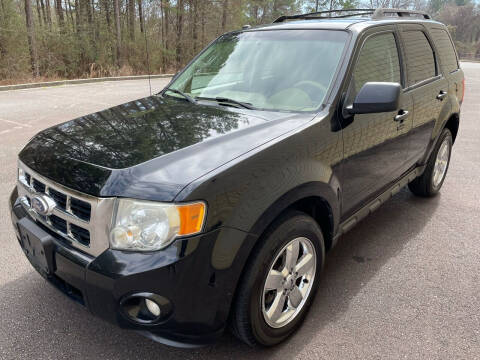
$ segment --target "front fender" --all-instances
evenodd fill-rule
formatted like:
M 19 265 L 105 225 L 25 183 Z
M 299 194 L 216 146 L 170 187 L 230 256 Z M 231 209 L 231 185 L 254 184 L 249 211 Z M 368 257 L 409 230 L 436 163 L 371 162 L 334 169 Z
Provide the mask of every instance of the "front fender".
M 258 238 L 266 228 L 282 211 L 295 202 L 304 198 L 314 196 L 321 198 L 326 202 L 332 211 L 332 222 L 335 230 L 340 216 L 340 208 L 338 197 L 340 186 L 336 175 L 337 167 L 342 157 L 343 149 L 341 134 L 333 131 L 329 118 L 325 117 L 319 120 L 315 120 L 293 133 L 288 134 L 274 143 L 270 143 L 246 155 L 225 169 L 221 169 L 198 180 L 183 190 L 175 200 L 182 201 L 203 199 L 208 203 L 208 211 L 206 231 L 221 227 L 229 227 L 241 230 Z M 231 249 L 232 261 L 243 244 L 233 244 L 232 240 L 222 239 L 217 240 L 227 242 L 217 247 Z

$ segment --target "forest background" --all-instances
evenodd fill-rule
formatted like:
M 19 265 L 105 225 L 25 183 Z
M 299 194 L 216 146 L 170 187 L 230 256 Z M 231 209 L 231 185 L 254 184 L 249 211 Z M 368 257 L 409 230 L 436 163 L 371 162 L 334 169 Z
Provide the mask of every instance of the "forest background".
M 282 15 L 334 9 L 392 7 L 427 11 L 436 19 L 448 25 L 461 59 L 480 59 L 480 5 L 471 0 L 241 0 L 0 0 L 0 85 L 53 80 L 128 75 L 174 73 L 183 67 L 207 44 L 224 32 L 241 28 L 244 24 L 255 25 L 268 23 Z

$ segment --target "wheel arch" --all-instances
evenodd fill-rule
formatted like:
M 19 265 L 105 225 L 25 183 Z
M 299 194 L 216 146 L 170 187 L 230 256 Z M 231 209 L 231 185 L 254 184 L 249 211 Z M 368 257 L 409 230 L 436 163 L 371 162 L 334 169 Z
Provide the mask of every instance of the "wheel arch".
M 446 117 L 445 115 L 445 120 L 440 121 L 437 123 L 430 142 L 428 147 L 424 156 L 420 162 L 423 166 L 428 160 L 432 153 L 444 129 L 447 128 L 451 131 L 453 139 L 453 143 L 455 143 L 456 138 L 458 134 L 460 118 L 459 113 L 455 112 Z
M 310 182 L 301 185 L 289 191 L 278 199 L 267 208 L 251 228 L 250 233 L 256 234 L 259 239 L 250 251 L 250 253 L 261 239 L 263 235 L 275 221 L 279 217 L 286 212 L 290 210 L 297 210 L 305 213 L 313 218 L 319 225 L 324 236 L 326 250 L 330 249 L 333 245 L 333 241 L 338 225 L 340 209 L 338 198 L 336 194 L 330 185 L 319 182 Z
M 459 127 L 460 118 L 458 113 L 455 113 L 451 115 L 447 121 L 444 126 L 444 128 L 448 128 L 451 131 L 453 139 L 453 142 L 454 144 L 458 133 Z

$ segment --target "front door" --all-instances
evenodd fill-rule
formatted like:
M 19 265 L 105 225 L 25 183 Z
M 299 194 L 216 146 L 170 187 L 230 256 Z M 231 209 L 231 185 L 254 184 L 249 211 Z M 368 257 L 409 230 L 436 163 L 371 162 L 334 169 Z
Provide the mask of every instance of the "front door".
M 342 181 L 342 202 L 344 218 L 349 216 L 362 206 L 364 202 L 376 195 L 409 168 L 406 162 L 408 147 L 408 134 L 412 125 L 413 102 L 411 95 L 402 91 L 399 111 L 385 113 L 356 115 L 347 121 L 348 125 L 343 128 L 344 150 L 344 158 L 341 171 Z M 367 82 L 392 82 L 404 84 L 402 68 L 399 53 L 399 42 L 393 26 L 376 29 L 372 32 L 365 34 L 361 47 L 355 60 L 344 106 L 350 105 L 362 86 Z

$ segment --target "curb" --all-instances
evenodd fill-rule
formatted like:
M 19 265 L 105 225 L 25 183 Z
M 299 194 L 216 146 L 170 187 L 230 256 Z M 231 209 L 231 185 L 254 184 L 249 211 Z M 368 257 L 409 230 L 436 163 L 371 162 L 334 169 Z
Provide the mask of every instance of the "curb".
M 25 89 L 47 87 L 59 86 L 64 85 L 69 85 L 90 83 L 110 81 L 138 80 L 146 79 L 151 78 L 151 79 L 160 78 L 169 78 L 175 76 L 172 74 L 161 74 L 159 75 L 150 75 L 129 76 L 111 77 L 93 78 L 87 79 L 65 80 L 46 82 L 32 83 L 24 84 L 10 85 L 0 86 L 0 91 L 16 90 Z
M 65 80 L 46 82 L 32 83 L 0 86 L 0 92 L 4 91 L 26 89 L 58 86 L 67 85 L 82 84 L 99 82 L 112 81 L 139 80 L 151 78 L 151 79 L 160 78 L 170 78 L 174 76 L 174 74 L 158 74 L 156 75 L 148 75 L 128 76 L 112 77 L 90 78 L 85 79 Z M 461 62 L 480 62 L 480 60 L 460 59 Z

